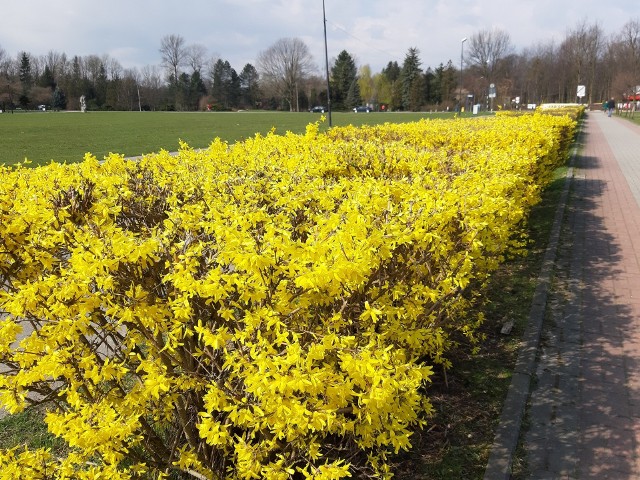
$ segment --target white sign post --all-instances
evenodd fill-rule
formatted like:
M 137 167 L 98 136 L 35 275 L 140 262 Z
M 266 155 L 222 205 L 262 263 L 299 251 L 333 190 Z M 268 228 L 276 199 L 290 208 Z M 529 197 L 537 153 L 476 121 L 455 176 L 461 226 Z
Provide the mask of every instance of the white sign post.
M 586 88 L 585 85 L 578 85 L 577 90 L 577 97 L 581 99 L 584 97 L 585 97 L 586 92 Z
M 489 86 L 489 94 L 488 96 L 490 100 L 491 105 L 490 110 L 493 111 L 493 99 L 496 98 L 496 87 L 494 83 L 491 83 Z

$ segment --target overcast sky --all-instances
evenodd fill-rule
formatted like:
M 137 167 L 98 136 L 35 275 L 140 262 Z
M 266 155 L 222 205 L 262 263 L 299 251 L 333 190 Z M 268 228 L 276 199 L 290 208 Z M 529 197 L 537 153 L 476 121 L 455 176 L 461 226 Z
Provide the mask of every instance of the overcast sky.
M 298 37 L 307 44 L 319 69 L 324 72 L 325 59 L 323 33 L 322 0 L 64 0 L 57 2 L 49 0 L 1 0 L 0 47 L 14 57 L 22 50 L 39 57 L 51 50 L 72 55 L 107 54 L 126 68 L 161 64 L 159 48 L 162 37 L 171 34 L 181 35 L 187 44 L 202 44 L 209 53 L 228 61 L 239 73 L 247 62 L 256 65 L 257 55 L 282 37 Z M 589 25 L 597 22 L 607 35 L 616 32 L 629 20 L 640 18 L 637 0 L 325 0 L 329 59 L 334 59 L 343 50 L 349 52 L 360 66 L 368 64 L 375 74 L 393 59 L 401 65 L 409 48 L 418 47 L 423 68 L 434 67 L 451 59 L 456 66 L 460 64 L 461 40 L 481 30 L 495 27 L 508 32 L 516 51 L 553 40 L 559 43 L 569 31 L 585 20 Z

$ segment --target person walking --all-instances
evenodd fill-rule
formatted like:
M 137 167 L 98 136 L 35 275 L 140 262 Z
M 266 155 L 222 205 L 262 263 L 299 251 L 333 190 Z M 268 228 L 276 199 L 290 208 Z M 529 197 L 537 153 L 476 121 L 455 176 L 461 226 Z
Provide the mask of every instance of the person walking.
M 611 117 L 613 112 L 615 108 L 615 101 L 612 97 L 607 103 L 607 113 L 608 117 Z

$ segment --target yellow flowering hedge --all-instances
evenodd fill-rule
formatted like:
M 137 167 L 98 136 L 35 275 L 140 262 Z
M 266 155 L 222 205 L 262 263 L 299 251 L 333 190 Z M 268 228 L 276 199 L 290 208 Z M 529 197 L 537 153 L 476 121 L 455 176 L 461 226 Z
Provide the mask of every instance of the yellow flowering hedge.
M 68 455 L 59 459 L 46 449 L 31 451 L 18 447 L 0 453 L 0 478 L 159 478 L 179 472 L 196 478 L 337 479 L 355 475 L 391 477 L 387 454 L 409 448 L 412 431 L 424 425 L 432 409 L 425 392 L 434 364 L 446 364 L 447 347 L 463 334 L 473 342 L 479 319 L 467 313 L 484 282 L 509 251 L 521 246 L 520 225 L 553 170 L 565 157 L 576 123 L 568 118 L 536 114 L 526 117 L 420 122 L 414 124 L 335 128 L 321 135 L 315 123 L 302 135 L 272 133 L 232 145 L 215 140 L 206 151 L 194 151 L 184 144 L 176 156 L 163 152 L 132 162 L 112 153 L 102 163 L 88 154 L 83 163 L 35 168 L 2 167 L 0 189 L 0 391 L 0 404 L 13 414 L 36 402 L 48 404 L 47 429 L 68 444 Z

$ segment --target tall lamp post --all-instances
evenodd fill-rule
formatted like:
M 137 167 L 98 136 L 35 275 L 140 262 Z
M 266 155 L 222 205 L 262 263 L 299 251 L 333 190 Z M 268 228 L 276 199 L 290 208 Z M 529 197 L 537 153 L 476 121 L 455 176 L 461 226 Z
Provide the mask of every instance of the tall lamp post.
M 460 113 L 462 113 L 463 104 L 462 99 L 462 92 L 463 70 L 463 51 L 464 43 L 467 39 L 467 37 L 463 37 L 461 41 L 461 46 L 460 75 L 459 97 L 460 105 L 460 109 L 461 107 Z
M 323 13 L 324 33 L 325 55 L 326 72 L 327 94 L 328 119 L 330 128 L 332 125 L 331 108 L 330 91 L 329 72 L 328 55 L 327 44 L 326 23 L 325 2 L 323 1 Z

